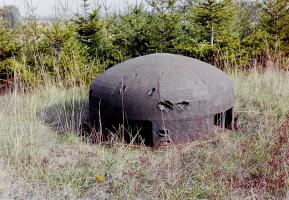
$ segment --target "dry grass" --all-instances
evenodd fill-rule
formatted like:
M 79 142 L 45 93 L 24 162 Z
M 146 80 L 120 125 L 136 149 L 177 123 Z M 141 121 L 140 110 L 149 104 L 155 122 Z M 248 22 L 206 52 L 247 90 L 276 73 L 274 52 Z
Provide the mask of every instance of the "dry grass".
M 249 73 L 232 72 L 231 75 L 235 82 L 240 128 L 238 132 L 217 132 L 216 138 L 203 142 L 197 142 L 181 147 L 173 147 L 157 151 L 144 147 L 137 148 L 117 142 L 112 142 L 110 146 L 105 145 L 85 143 L 79 135 L 78 128 L 81 121 L 85 120 L 85 112 L 87 97 L 87 88 L 59 89 L 49 85 L 30 94 L 13 93 L 0 97 L 0 199 L 7 199 L 179 199 L 281 199 L 286 197 L 289 182 L 288 171 L 289 142 L 289 77 L 287 73 L 268 70 L 263 73 L 253 72 Z M 104 178 L 103 182 L 99 181 L 99 177 Z

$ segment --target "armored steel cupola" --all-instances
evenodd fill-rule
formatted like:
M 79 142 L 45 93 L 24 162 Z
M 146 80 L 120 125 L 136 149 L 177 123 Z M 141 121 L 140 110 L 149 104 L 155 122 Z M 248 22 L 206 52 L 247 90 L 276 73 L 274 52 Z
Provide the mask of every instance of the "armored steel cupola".
M 227 128 L 231 128 L 233 121 L 233 115 L 234 97 L 233 84 L 229 77 L 222 71 L 211 65 L 195 59 L 183 56 L 163 53 L 158 53 L 135 58 L 119 64 L 107 70 L 101 75 L 96 78 L 91 87 L 89 95 L 89 100 L 90 120 L 97 130 L 105 136 L 110 132 L 114 132 L 120 125 L 124 125 L 126 131 L 132 130 L 140 135 L 137 138 L 144 141 L 146 145 L 157 146 L 166 143 L 180 144 L 195 140 L 211 132 L 215 125 L 221 125 Z

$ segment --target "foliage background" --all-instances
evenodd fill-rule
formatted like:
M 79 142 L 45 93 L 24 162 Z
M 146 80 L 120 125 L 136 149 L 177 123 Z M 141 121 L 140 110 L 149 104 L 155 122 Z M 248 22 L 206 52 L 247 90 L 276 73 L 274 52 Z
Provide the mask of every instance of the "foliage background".
M 270 64 L 283 68 L 288 64 L 289 44 L 289 12 L 287 0 L 274 0 L 252 1 L 240 0 L 236 1 L 228 0 L 217 1 L 213 0 L 146 0 L 147 5 L 141 4 L 133 6 L 128 6 L 126 12 L 100 14 L 101 6 L 97 8 L 91 8 L 88 1 L 83 1 L 83 15 L 76 15 L 71 18 L 66 18 L 44 24 L 37 23 L 36 19 L 33 15 L 19 22 L 20 15 L 16 7 L 10 6 L 2 7 L 0 11 L 0 79 L 21 80 L 25 85 L 36 86 L 51 81 L 67 86 L 75 84 L 88 84 L 100 73 L 106 69 L 126 59 L 157 52 L 175 53 L 197 58 L 215 65 L 220 68 L 236 68 L 247 69 L 253 67 L 264 67 Z

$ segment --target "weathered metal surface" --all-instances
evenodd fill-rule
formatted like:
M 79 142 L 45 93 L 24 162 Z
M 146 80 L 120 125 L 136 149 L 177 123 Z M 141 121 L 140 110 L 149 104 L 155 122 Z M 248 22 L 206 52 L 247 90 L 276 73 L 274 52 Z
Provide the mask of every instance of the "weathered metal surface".
M 233 120 L 233 112 L 234 98 L 233 85 L 231 80 L 225 73 L 213 66 L 195 59 L 183 56 L 163 53 L 159 53 L 135 58 L 119 64 L 107 70 L 100 76 L 96 78 L 91 87 L 90 94 L 90 118 L 92 123 L 104 134 L 110 129 L 124 123 L 130 126 L 137 126 L 143 130 L 139 133 L 146 141 L 147 145 L 157 146 L 164 142 L 177 144 L 192 141 L 212 131 L 214 124 L 220 125 L 224 123 L 226 127 L 230 127 Z M 224 112 L 227 112 L 227 121 L 221 120 Z

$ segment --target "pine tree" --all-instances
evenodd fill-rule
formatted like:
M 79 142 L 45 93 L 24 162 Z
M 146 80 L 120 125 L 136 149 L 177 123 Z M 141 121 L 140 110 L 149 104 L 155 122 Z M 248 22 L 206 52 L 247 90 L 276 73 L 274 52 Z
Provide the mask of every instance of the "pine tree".
M 234 16 L 233 5 L 231 0 L 223 0 L 219 1 L 215 0 L 198 0 L 195 6 L 193 6 L 193 14 L 194 22 L 198 24 L 199 26 L 203 31 L 203 38 L 208 41 L 210 45 L 214 45 L 215 38 L 224 28 L 229 26 Z
M 156 8 L 152 12 L 145 11 L 143 5 L 138 5 L 131 9 L 129 13 L 121 17 L 120 18 L 118 23 L 115 28 L 115 45 L 124 52 L 128 57 L 132 57 L 149 54 L 149 53 L 162 52 L 178 53 L 178 49 L 177 45 L 181 36 L 182 30 L 182 19 L 179 13 L 171 10 L 170 13 L 166 8 L 164 12 Z
M 266 37 L 267 37 L 266 33 L 260 27 L 260 12 L 261 14 L 260 2 L 257 0 L 243 0 L 238 2 L 237 7 L 237 13 L 238 11 L 237 19 L 235 25 L 237 32 L 238 37 L 240 41 L 240 50 L 239 64 L 244 66 L 248 66 L 252 64 L 252 62 L 256 63 L 256 58 L 261 57 L 267 49 Z
M 7 23 L 0 21 L 0 62 L 1 62 L 14 56 L 18 53 L 19 47 L 18 41 L 17 40 L 15 36 L 15 30 L 11 29 Z
M 242 40 L 257 31 L 258 28 L 260 24 L 260 14 L 261 10 L 260 8 L 260 4 L 258 0 L 252 0 L 254 1 L 248 0 L 242 0 L 238 2 L 237 7 L 237 12 L 236 27 L 240 40 Z
M 20 44 L 18 40 L 16 31 L 13 29 L 9 28 L 10 25 L 9 25 L 3 21 L 0 21 L 0 92 L 1 90 L 1 79 L 4 80 L 12 79 L 16 71 L 22 72 L 24 71 L 16 67 L 16 63 L 15 59 L 17 59 L 20 53 Z
M 114 44 L 117 48 L 121 50 L 122 54 L 127 58 L 134 57 L 150 53 L 152 40 L 151 36 L 151 32 L 152 18 L 149 13 L 144 11 L 143 5 L 137 5 L 132 7 L 127 14 L 120 17 L 114 25 L 113 30 L 115 38 L 114 40 Z
M 276 51 L 280 50 L 280 47 L 282 47 L 282 43 L 286 40 L 288 32 L 288 25 L 289 7 L 289 1 L 287 0 L 263 0 L 262 5 L 262 16 L 261 20 L 263 29 L 270 34 L 271 38 L 270 37 L 273 48 Z
M 108 55 L 109 47 L 108 49 L 107 44 L 105 32 L 105 26 L 103 22 L 103 21 L 99 15 L 99 11 L 98 9 L 93 11 L 89 14 L 87 18 L 83 17 L 78 17 L 75 21 L 77 27 L 76 29 L 79 41 L 83 44 L 84 48 L 86 48 L 88 56 L 90 60 L 95 60 L 99 59 L 103 61 L 103 62 L 107 59 Z
M 152 34 L 152 43 L 153 49 L 158 52 L 180 53 L 179 49 L 180 49 L 182 45 L 178 45 L 183 41 L 184 25 L 186 20 L 183 18 L 183 14 L 182 10 L 186 9 L 179 6 L 180 2 L 179 0 L 147 0 L 147 2 L 152 8 L 151 17 L 152 15 L 152 23 L 151 27 L 153 31 Z
M 157 52 L 178 53 L 178 43 L 179 43 L 183 33 L 183 24 L 182 19 L 183 21 L 181 14 L 176 11 L 172 11 L 168 13 L 164 13 L 162 12 L 153 14 L 152 18 L 152 22 L 151 26 L 152 32 L 151 36 L 152 44 L 153 49 Z

